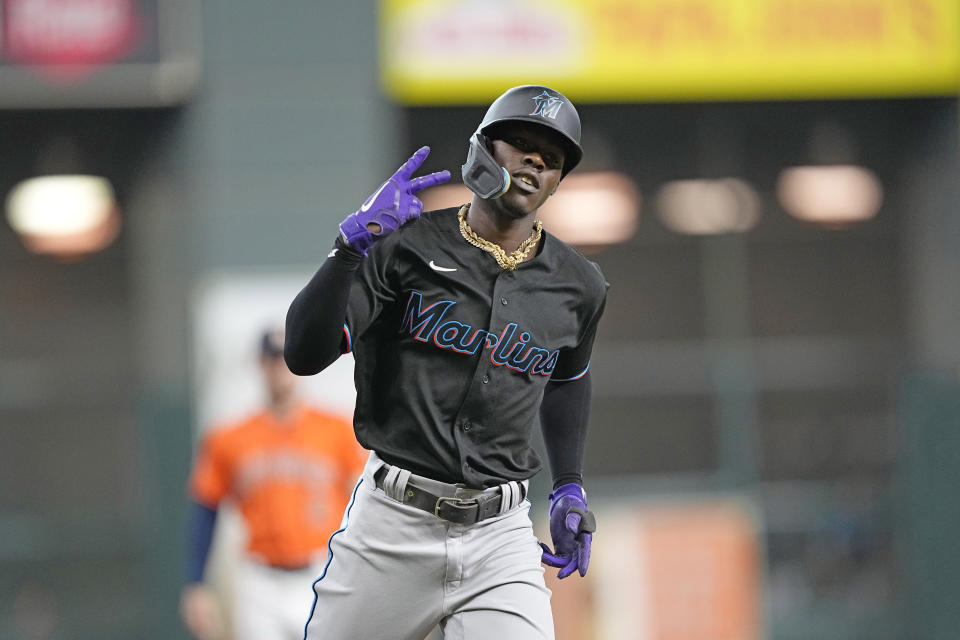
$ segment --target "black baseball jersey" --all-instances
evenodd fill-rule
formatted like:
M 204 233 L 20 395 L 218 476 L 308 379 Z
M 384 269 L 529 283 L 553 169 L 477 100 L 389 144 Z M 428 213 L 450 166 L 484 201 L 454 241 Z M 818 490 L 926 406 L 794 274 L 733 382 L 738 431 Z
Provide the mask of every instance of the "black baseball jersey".
M 587 372 L 598 321 L 605 303 L 607 285 L 597 265 L 546 231 L 538 254 L 512 271 L 502 269 L 490 255 L 466 242 L 459 230 L 457 208 L 428 212 L 377 242 L 364 260 L 351 289 L 344 331 L 344 348 L 354 353 L 357 400 L 354 421 L 358 441 L 391 463 L 438 480 L 477 487 L 530 478 L 542 465 L 529 443 L 546 382 L 576 379 Z

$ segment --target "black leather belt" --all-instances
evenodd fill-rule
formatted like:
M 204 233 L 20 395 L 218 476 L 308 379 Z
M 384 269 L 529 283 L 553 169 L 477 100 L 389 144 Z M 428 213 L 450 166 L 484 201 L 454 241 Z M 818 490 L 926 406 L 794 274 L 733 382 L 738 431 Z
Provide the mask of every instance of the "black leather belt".
M 289 572 L 296 572 L 303 571 L 311 567 L 311 564 L 293 565 L 279 565 L 272 564 L 268 565 L 271 569 L 280 571 Z
M 437 495 L 416 486 L 414 482 L 408 481 L 404 490 L 403 503 L 420 509 L 450 522 L 458 524 L 473 524 L 499 514 L 502 498 L 502 491 L 491 491 L 478 494 L 470 498 L 459 498 L 452 496 Z M 374 475 L 376 487 L 384 489 L 383 481 L 390 467 L 382 466 Z M 451 493 L 455 492 L 457 487 L 450 485 Z

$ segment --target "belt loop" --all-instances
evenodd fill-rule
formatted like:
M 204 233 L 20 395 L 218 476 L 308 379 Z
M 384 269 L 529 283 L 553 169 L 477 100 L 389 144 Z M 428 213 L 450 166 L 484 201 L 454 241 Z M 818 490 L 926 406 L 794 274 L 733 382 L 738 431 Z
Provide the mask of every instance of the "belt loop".
M 412 472 L 395 466 L 390 466 L 383 483 L 383 488 L 386 495 L 392 499 L 399 502 L 403 502 L 405 487 Z
M 505 483 L 498 486 L 501 492 L 501 502 L 499 512 L 500 515 L 511 509 L 511 505 L 513 501 L 513 490 L 512 483 Z
M 514 481 L 509 482 L 499 485 L 501 493 L 501 503 L 499 513 L 502 514 L 518 506 L 522 501 L 524 497 L 524 492 L 520 482 Z

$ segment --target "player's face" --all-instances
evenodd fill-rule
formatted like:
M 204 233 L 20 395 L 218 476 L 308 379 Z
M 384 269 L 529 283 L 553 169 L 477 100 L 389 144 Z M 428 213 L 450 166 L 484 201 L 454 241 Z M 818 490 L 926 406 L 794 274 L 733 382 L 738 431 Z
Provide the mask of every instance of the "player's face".
M 537 210 L 556 189 L 561 179 L 564 160 L 564 151 L 555 134 L 544 128 L 524 125 L 520 123 L 505 123 L 492 135 L 493 155 L 497 162 L 507 170 L 511 179 L 510 189 L 497 201 L 505 210 L 519 217 L 523 217 Z
M 263 355 L 261 359 L 261 366 L 269 395 L 274 401 L 288 399 L 295 391 L 298 378 L 290 372 L 282 356 L 269 356 Z

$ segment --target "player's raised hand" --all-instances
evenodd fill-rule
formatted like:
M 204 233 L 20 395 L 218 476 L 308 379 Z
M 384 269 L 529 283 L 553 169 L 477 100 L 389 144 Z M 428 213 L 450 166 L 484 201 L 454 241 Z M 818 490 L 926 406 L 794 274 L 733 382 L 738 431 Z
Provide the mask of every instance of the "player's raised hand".
M 552 567 L 559 568 L 558 578 L 562 579 L 577 571 L 584 577 L 589 565 L 592 536 L 596 529 L 596 523 L 593 513 L 587 510 L 586 495 L 582 487 L 574 482 L 560 486 L 550 494 L 551 505 L 549 512 L 551 537 L 555 548 L 555 552 L 542 542 L 542 562 Z
M 450 172 L 445 170 L 414 178 L 413 174 L 421 165 L 430 152 L 430 148 L 425 146 L 417 150 L 410 159 L 406 162 L 365 201 L 358 211 L 348 216 L 339 226 L 343 238 L 351 247 L 365 255 L 372 244 L 380 237 L 387 235 L 405 223 L 419 216 L 422 212 L 423 206 L 421 202 L 414 194 L 423 189 L 446 182 L 450 177 Z

